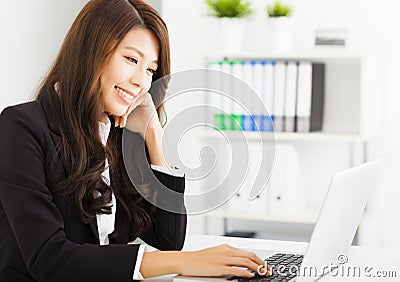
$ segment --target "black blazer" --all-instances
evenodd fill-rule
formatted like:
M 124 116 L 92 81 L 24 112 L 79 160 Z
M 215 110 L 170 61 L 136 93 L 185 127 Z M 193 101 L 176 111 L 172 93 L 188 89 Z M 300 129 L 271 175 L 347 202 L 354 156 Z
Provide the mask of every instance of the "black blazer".
M 131 282 L 139 245 L 127 245 L 128 235 L 110 239 L 110 245 L 100 247 L 96 219 L 87 224 L 83 223 L 73 208 L 65 199 L 54 192 L 55 180 L 53 176 L 59 174 L 56 168 L 48 168 L 47 154 L 53 150 L 55 145 L 54 133 L 51 127 L 49 110 L 44 108 L 39 100 L 6 108 L 0 115 L 0 130 L 2 134 L 0 141 L 0 282 L 33 281 L 72 281 L 76 282 L 101 281 Z M 158 208 L 153 225 L 140 238 L 149 244 L 161 250 L 180 250 L 184 242 L 187 219 L 186 215 L 172 213 Z M 157 179 L 170 189 L 182 193 L 182 207 L 185 184 L 184 177 L 176 177 L 153 170 Z M 117 202 L 116 221 L 115 225 L 118 226 L 120 218 L 124 216 Z

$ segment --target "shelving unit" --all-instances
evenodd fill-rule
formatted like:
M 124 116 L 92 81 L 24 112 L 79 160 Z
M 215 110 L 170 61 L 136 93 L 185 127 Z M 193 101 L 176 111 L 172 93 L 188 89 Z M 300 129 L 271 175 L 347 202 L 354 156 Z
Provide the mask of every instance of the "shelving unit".
M 277 142 L 365 142 L 368 140 L 359 135 L 355 134 L 324 133 L 320 132 L 302 133 L 291 133 L 281 132 L 277 133 L 265 132 L 256 132 L 224 131 L 210 130 L 206 130 L 198 134 L 200 137 L 207 138 L 220 138 L 223 134 L 230 140 L 238 140 L 244 138 L 249 141 L 266 140 L 274 140 Z
M 325 63 L 325 89 L 323 123 L 322 130 L 318 132 L 302 133 L 282 133 L 238 131 L 219 131 L 211 129 L 205 130 L 198 134 L 199 139 L 206 143 L 210 140 L 214 142 L 224 139 L 236 142 L 245 141 L 251 143 L 261 141 L 265 144 L 272 141 L 278 145 L 283 143 L 301 147 L 309 192 L 311 198 L 308 210 L 303 213 L 290 215 L 279 215 L 242 213 L 232 212 L 225 206 L 207 214 L 205 218 L 205 233 L 209 233 L 207 221 L 211 218 L 222 218 L 224 222 L 224 230 L 227 231 L 227 219 L 234 219 L 248 221 L 258 221 L 312 225 L 316 222 L 318 211 L 322 204 L 323 199 L 331 177 L 334 172 L 353 166 L 368 160 L 368 142 L 378 132 L 380 112 L 379 96 L 381 89 L 380 63 L 379 58 L 358 52 L 318 50 L 310 52 L 297 52 L 286 54 L 245 53 L 235 54 L 225 54 L 217 53 L 211 54 L 205 59 L 206 63 L 210 61 L 226 59 L 233 60 L 264 60 L 307 61 Z M 324 148 L 314 152 L 316 146 Z M 319 157 L 319 164 L 312 163 Z M 337 151 L 342 153 L 334 153 L 336 148 L 341 148 Z M 309 154 L 305 153 L 309 149 Z
M 278 60 L 300 60 L 326 61 L 333 60 L 358 60 L 365 55 L 361 52 L 353 51 L 337 50 L 318 49 L 306 52 L 277 53 L 250 52 L 232 53 L 224 53 L 216 52 L 208 55 L 206 59 L 223 58 L 232 58 L 249 59 L 262 58 Z

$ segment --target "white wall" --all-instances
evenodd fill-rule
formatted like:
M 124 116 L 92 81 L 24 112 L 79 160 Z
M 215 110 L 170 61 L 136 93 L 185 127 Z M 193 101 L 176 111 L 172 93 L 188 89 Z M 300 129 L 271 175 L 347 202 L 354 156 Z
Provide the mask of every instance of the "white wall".
M 400 55 L 400 36 L 398 32 L 398 27 L 400 24 L 400 19 L 396 11 L 399 7 L 398 2 L 386 0 L 382 4 L 388 7 L 387 12 L 384 17 L 380 18 L 381 22 L 379 26 L 383 35 L 383 48 L 381 49 L 385 59 L 385 70 L 384 74 L 385 80 L 385 85 L 383 101 L 384 101 L 384 115 L 383 122 L 384 134 L 382 137 L 382 150 L 387 161 L 387 164 L 384 171 L 384 177 L 382 183 L 382 192 L 379 196 L 380 202 L 383 209 L 379 209 L 381 216 L 378 221 L 382 222 L 383 231 L 382 235 L 385 246 L 400 246 L 400 221 L 397 219 L 400 214 L 400 206 L 398 201 L 400 198 L 400 183 L 399 178 L 400 156 L 400 138 L 399 113 L 400 97 L 399 93 Z
M 383 33 L 380 28 L 388 29 L 382 22 L 386 20 L 386 13 L 378 13 L 377 4 L 371 0 L 364 1 L 360 0 L 347 1 L 343 0 L 329 1 L 307 0 L 287 0 L 294 8 L 293 18 L 294 26 L 294 50 L 308 50 L 312 47 L 315 28 L 345 28 L 348 34 L 347 49 L 358 50 L 378 51 L 382 46 Z M 203 66 L 203 56 L 212 52 L 218 52 L 220 46 L 218 40 L 218 20 L 208 16 L 209 12 L 204 0 L 197 0 L 181 1 L 175 0 L 163 1 L 163 16 L 169 28 L 171 38 L 174 69 L 179 70 L 195 66 L 199 67 Z M 266 23 L 265 6 L 273 1 L 261 0 L 251 0 L 252 6 L 255 12 L 250 18 L 245 20 L 244 50 L 261 51 L 265 50 L 263 45 L 268 43 L 268 35 L 266 31 Z M 387 2 L 389 6 L 394 1 L 386 0 L 378 4 Z
M 25 0 L 19 1 L 1 1 L 2 7 L 0 10 L 0 32 L 1 36 L 0 53 L 1 66 L 0 67 L 0 85 L 2 85 L 2 93 L 0 97 L 0 110 L 9 105 L 25 101 L 31 97 L 35 92 L 41 79 L 49 68 L 56 55 L 64 37 L 68 29 L 76 15 L 82 5 L 83 1 L 79 0 L 71 0 L 67 1 L 57 0 L 37 0 L 35 1 Z

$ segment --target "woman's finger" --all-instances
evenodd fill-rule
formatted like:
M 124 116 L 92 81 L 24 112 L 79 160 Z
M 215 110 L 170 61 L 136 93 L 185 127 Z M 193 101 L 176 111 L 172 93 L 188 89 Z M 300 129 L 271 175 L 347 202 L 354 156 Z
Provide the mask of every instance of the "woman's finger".
M 224 275 L 232 275 L 242 277 L 250 278 L 254 276 L 254 274 L 253 274 L 247 270 L 242 268 L 226 266 L 224 269 Z
M 237 258 L 231 258 L 227 261 L 228 265 L 233 266 L 246 267 L 250 270 L 254 271 L 260 275 L 264 275 L 268 276 L 272 275 L 272 269 L 268 266 L 265 264 L 258 264 L 251 260 L 247 258 L 238 257 L 240 258 L 235 257 Z
M 120 127 L 122 128 L 126 126 L 127 118 L 127 117 L 130 113 L 132 110 L 134 106 L 134 103 L 132 103 L 127 109 L 126 113 L 122 116 L 114 116 L 114 126 L 116 127 Z
M 120 118 L 120 127 L 122 128 L 126 126 L 127 117 L 125 115 L 121 117 Z
M 118 124 L 119 120 L 119 117 L 114 116 L 114 126 L 117 127 L 118 127 L 119 123 Z
M 256 264 L 261 265 L 259 264 L 264 264 L 264 260 L 263 260 L 254 253 L 252 252 L 246 251 L 241 249 L 237 249 L 236 251 L 238 255 L 238 256 L 248 258 L 255 262 Z
M 226 260 L 226 264 L 230 266 L 234 266 L 245 267 L 254 271 L 257 271 L 259 266 L 258 264 L 257 264 L 253 261 L 247 258 L 241 257 L 230 257 Z
M 131 104 L 128 108 L 124 116 L 127 117 L 131 112 L 136 105 L 135 106 L 135 102 Z
M 261 273 L 265 273 L 272 274 L 272 267 L 268 266 L 266 262 L 256 255 L 255 253 L 236 248 L 232 247 L 233 255 L 236 257 L 244 258 L 249 260 L 255 264 L 250 264 L 253 266 L 248 268 L 254 271 L 260 271 L 261 268 Z M 264 267 L 265 268 L 267 269 L 265 271 Z

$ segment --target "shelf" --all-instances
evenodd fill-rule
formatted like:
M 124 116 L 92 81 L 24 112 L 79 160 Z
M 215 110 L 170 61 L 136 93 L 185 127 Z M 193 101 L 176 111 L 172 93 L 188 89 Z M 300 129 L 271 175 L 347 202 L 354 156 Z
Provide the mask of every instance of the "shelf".
M 263 221 L 275 222 L 284 223 L 307 224 L 311 225 L 315 224 L 317 220 L 317 216 L 310 213 L 308 214 L 304 213 L 304 215 L 294 216 L 287 216 L 265 215 L 247 214 L 234 212 L 224 211 L 212 211 L 208 213 L 207 212 L 206 216 L 216 217 L 220 217 L 234 219 L 248 220 Z
M 305 52 L 276 53 L 264 52 L 251 52 L 229 53 L 218 53 L 218 52 L 206 55 L 208 60 L 215 58 L 227 58 L 246 59 L 250 59 L 261 58 L 277 60 L 281 59 L 288 60 L 320 60 L 324 61 L 334 59 L 359 60 L 363 56 L 362 53 L 358 52 L 342 50 L 331 50 L 322 49 L 318 50 L 312 50 Z
M 318 142 L 322 141 L 327 142 L 365 142 L 367 139 L 359 135 L 353 134 L 347 134 L 325 133 L 320 132 L 302 133 L 292 133 L 284 132 L 280 133 L 262 132 L 231 131 L 204 130 L 204 131 L 198 133 L 198 137 L 209 138 L 220 138 L 224 137 L 229 140 L 244 140 L 243 137 L 248 141 L 270 140 L 274 140 L 278 142 L 291 142 L 295 141 L 304 142 Z

